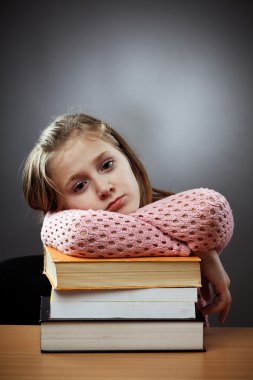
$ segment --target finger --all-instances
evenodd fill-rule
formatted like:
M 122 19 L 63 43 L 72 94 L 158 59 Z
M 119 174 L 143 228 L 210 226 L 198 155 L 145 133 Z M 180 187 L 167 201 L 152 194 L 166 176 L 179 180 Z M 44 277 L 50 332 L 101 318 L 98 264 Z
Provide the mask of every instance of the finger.
M 217 304 L 218 305 L 214 305 L 213 303 L 208 305 L 202 309 L 201 308 L 201 312 L 205 315 L 207 315 L 218 312 L 222 312 L 220 311 L 223 310 L 223 305 Z
M 201 278 L 202 286 L 200 289 L 200 292 L 205 301 L 210 302 L 212 300 L 213 296 L 212 287 L 210 282 L 206 277 L 206 276 L 202 274 L 202 280 Z
M 222 300 L 218 297 L 215 297 L 212 303 L 203 308 L 202 311 L 205 314 L 209 314 L 218 312 L 222 312 L 222 311 L 227 309 L 230 303 L 226 300 L 227 301 Z
M 212 298 L 212 288 L 210 283 L 208 282 L 203 284 L 202 283 L 202 287 L 200 291 L 202 296 L 203 297 L 205 301 L 210 302 Z
M 221 311 L 219 314 L 219 321 L 220 323 L 224 323 L 227 317 L 229 311 L 230 305 L 228 307 L 222 310 Z
M 228 315 L 230 308 L 232 300 L 231 297 L 230 297 L 228 305 L 222 310 L 221 311 L 219 315 L 219 319 L 220 323 L 224 323 Z

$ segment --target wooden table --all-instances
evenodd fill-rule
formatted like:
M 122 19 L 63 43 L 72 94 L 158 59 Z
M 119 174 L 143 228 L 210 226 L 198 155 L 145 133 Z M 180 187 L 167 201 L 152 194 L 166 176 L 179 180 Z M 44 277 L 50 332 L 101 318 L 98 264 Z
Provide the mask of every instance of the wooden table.
M 123 380 L 127 379 L 136 380 L 182 379 L 207 380 L 232 379 L 236 380 L 253 379 L 253 328 L 205 328 L 205 346 L 208 352 L 191 352 L 177 353 L 173 352 L 157 353 L 61 353 L 40 353 L 40 326 L 2 326 L 0 328 L 0 380 L 34 380 L 45 379 L 49 380 L 80 379 Z

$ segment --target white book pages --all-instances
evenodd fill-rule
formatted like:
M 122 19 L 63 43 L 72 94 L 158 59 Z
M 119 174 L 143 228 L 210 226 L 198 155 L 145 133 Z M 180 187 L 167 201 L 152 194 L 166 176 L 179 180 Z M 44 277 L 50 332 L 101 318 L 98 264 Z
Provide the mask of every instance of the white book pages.
M 58 290 L 52 289 L 51 302 L 71 302 L 76 301 L 80 302 L 85 301 L 122 301 L 120 302 L 127 301 L 190 301 L 197 302 L 197 288 L 150 288 L 146 289 L 126 289 L 104 290 Z
M 93 302 L 51 302 L 51 312 L 50 317 L 55 318 L 72 319 L 70 318 L 91 319 L 116 319 L 120 318 L 127 319 L 179 319 L 194 318 L 196 317 L 195 310 L 195 302 L 150 302 L 146 301 L 128 302 Z
M 182 321 L 178 322 L 163 321 L 151 322 L 137 322 L 82 322 L 78 323 L 74 322 L 54 322 L 42 323 L 41 328 L 41 350 L 46 352 L 55 351 L 102 351 L 135 350 L 203 350 L 203 323 L 194 321 L 192 322 L 186 322 Z

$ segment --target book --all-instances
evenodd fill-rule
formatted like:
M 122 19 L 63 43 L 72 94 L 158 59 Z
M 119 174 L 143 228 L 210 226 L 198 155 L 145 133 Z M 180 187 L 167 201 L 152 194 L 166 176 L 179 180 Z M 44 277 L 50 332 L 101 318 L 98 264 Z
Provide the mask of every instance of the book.
M 149 289 L 93 290 L 61 291 L 52 289 L 50 303 L 51 318 L 86 318 L 101 319 L 114 318 L 143 319 L 147 318 L 160 319 L 175 318 L 179 319 L 192 318 L 196 318 L 195 309 L 195 304 L 197 301 L 197 288 L 153 288 Z
M 129 319 L 115 320 L 111 319 L 100 321 L 92 319 L 87 320 L 79 319 L 55 319 L 50 317 L 50 303 L 48 297 L 42 297 L 41 312 L 41 352 L 87 352 L 134 351 L 204 351 L 203 340 L 203 321 L 197 320 L 181 320 L 181 321 L 169 319 L 165 320 L 155 320 L 151 319 L 137 320 L 127 320 Z
M 124 302 L 131 301 L 190 301 L 197 302 L 197 288 L 145 288 L 141 289 L 122 289 L 90 290 L 92 291 L 84 290 L 58 290 L 52 289 L 51 294 L 51 302 L 81 302 L 96 301 L 100 302 L 113 301 L 115 302 L 118 301 Z
M 53 288 L 58 290 L 77 289 L 111 289 L 134 288 L 195 287 L 201 287 L 200 260 L 197 256 L 179 257 L 150 257 L 101 259 L 103 258 L 81 258 L 67 255 L 51 247 L 45 246 L 44 265 L 44 273 L 48 278 Z

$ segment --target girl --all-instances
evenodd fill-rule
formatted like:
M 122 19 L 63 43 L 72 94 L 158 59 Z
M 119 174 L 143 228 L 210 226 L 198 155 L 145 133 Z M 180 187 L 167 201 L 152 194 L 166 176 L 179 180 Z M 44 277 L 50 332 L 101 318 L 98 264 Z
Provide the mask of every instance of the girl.
M 26 160 L 23 175 L 23 188 L 25 199 L 32 208 L 41 211 L 45 215 L 41 234 L 43 243 L 71 255 L 91 257 L 122 257 L 186 255 L 192 253 L 201 257 L 202 286 L 201 293 L 205 300 L 210 302 L 207 306 L 201 298 L 199 304 L 204 315 L 218 311 L 220 322 L 224 322 L 229 310 L 231 299 L 229 289 L 230 281 L 222 265 L 218 255 L 230 240 L 233 230 L 233 219 L 231 210 L 227 201 L 221 194 L 209 189 L 195 189 L 174 195 L 169 192 L 152 188 L 146 170 L 134 152 L 126 142 L 117 132 L 104 122 L 95 118 L 81 113 L 59 117 L 43 131 L 37 143 Z

